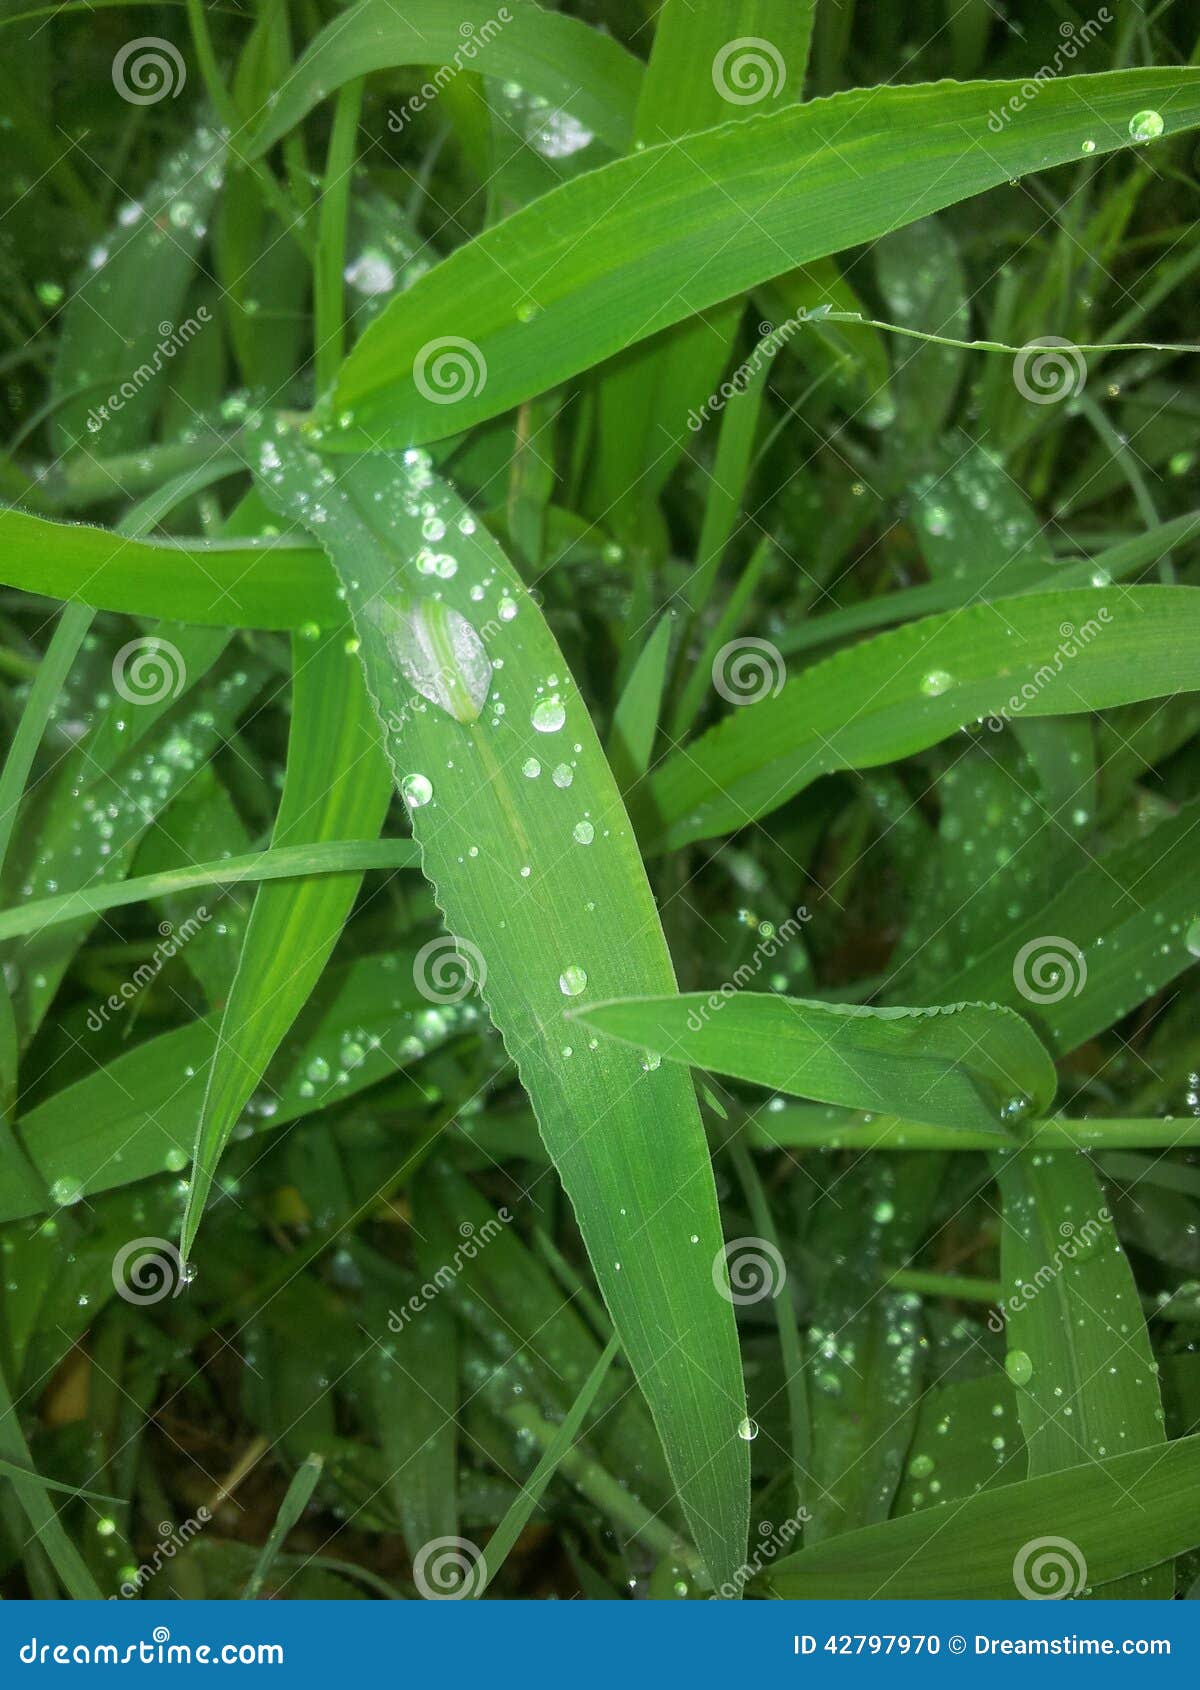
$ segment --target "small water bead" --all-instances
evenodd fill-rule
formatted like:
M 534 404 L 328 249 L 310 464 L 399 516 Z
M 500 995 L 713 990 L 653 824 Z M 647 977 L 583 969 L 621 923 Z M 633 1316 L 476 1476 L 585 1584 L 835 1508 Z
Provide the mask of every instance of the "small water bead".
M 922 1453 L 914 1457 L 909 1464 L 908 1472 L 914 1479 L 923 1479 L 928 1477 L 933 1473 L 935 1465 L 933 1458 L 927 1454 Z
M 574 777 L 574 772 L 569 764 L 561 763 L 555 767 L 552 773 L 552 779 L 555 786 L 565 790 L 572 784 Z
M 515 601 L 507 594 L 501 597 L 498 607 L 498 615 L 500 620 L 506 623 L 512 621 L 518 613 L 518 607 Z
M 525 777 L 531 779 L 535 779 L 539 777 L 542 771 L 542 767 L 538 759 L 534 757 L 527 758 L 522 767 L 522 771 Z
M 1200 918 L 1192 921 L 1187 928 L 1185 936 L 1185 946 L 1190 955 L 1200 958 Z
M 537 732 L 550 733 L 559 731 L 565 723 L 565 709 L 556 693 L 549 698 L 539 701 L 534 707 L 531 713 L 531 724 Z
M 756 1422 L 751 1417 L 744 1417 L 737 1426 L 737 1434 L 740 1439 L 747 1442 L 753 1441 L 758 1436 L 759 1428 Z
M 589 845 L 594 841 L 595 833 L 593 824 L 585 820 L 576 823 L 572 830 L 573 839 L 580 845 Z
M 1028 1383 L 1033 1373 L 1033 1363 L 1028 1353 L 1021 1350 L 1009 1350 L 1005 1358 L 1005 1370 L 1012 1383 L 1017 1386 L 1022 1386 Z
M 936 697 L 945 693 L 953 683 L 953 678 L 947 671 L 940 669 L 935 669 L 928 672 L 922 679 L 920 683 L 920 689 L 927 697 Z
M 586 989 L 588 977 L 585 970 L 577 965 L 570 965 L 562 971 L 559 977 L 559 987 L 562 994 L 571 997 L 580 995 Z
M 1160 113 L 1150 108 L 1136 113 L 1129 121 L 1129 136 L 1135 143 L 1143 143 L 1160 137 L 1164 131 L 1164 121 Z
M 70 1176 L 62 1176 L 54 1181 L 50 1187 L 50 1197 L 57 1207 L 69 1207 L 79 1202 L 83 1195 L 83 1181 Z
M 401 795 L 409 809 L 419 808 L 429 803 L 433 795 L 432 783 L 422 774 L 410 774 L 401 781 Z
M 1096 143 L 1094 139 L 1088 138 L 1082 144 L 1081 151 L 1087 155 L 1093 154 L 1096 150 Z

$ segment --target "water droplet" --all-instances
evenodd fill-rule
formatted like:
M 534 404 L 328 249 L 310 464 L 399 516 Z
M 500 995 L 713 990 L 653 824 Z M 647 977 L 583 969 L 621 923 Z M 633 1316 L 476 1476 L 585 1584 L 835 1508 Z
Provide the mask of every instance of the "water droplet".
M 737 1434 L 740 1439 L 747 1442 L 752 1441 L 757 1437 L 759 1430 L 757 1423 L 751 1417 L 745 1417 L 738 1423 Z
M 947 671 L 940 669 L 935 669 L 928 672 L 921 680 L 920 689 L 926 696 L 935 697 L 945 693 L 953 683 L 953 678 Z
M 470 622 L 441 599 L 413 599 L 404 593 L 381 600 L 372 612 L 385 637 L 393 659 L 416 691 L 459 723 L 475 722 L 484 708 L 491 685 L 492 666 L 479 635 Z
M 1094 153 L 1096 149 L 1096 143 L 1094 139 L 1088 138 L 1083 141 L 1081 150 L 1086 156 Z
M 584 820 L 575 824 L 572 831 L 573 837 L 576 842 L 583 845 L 588 845 L 593 842 L 595 832 L 593 824 L 588 821 Z
M 61 1207 L 67 1207 L 79 1202 L 83 1195 L 83 1183 L 79 1179 L 69 1176 L 62 1176 L 54 1181 L 50 1188 L 50 1195 L 55 1205 Z
M 582 993 L 586 987 L 588 978 L 585 970 L 577 965 L 570 965 L 562 971 L 559 977 L 559 988 L 564 995 L 573 997 Z
M 574 778 L 574 772 L 569 764 L 563 763 L 556 766 L 552 773 L 552 779 L 555 785 L 562 789 L 568 788 L 572 783 Z
M 565 720 L 565 710 L 557 693 L 551 697 L 540 701 L 535 705 L 531 713 L 531 723 L 535 730 L 542 733 L 558 732 L 563 727 Z
M 1185 936 L 1185 944 L 1188 951 L 1193 957 L 1200 957 L 1200 918 L 1192 921 L 1187 928 Z
M 541 772 L 541 764 L 537 758 L 531 757 L 524 762 L 522 771 L 525 776 L 530 779 L 534 779 L 540 776 Z
M 935 1463 L 932 1457 L 923 1453 L 914 1456 L 909 1465 L 908 1471 L 913 1478 L 922 1479 L 929 1477 L 934 1471 Z
M 1137 112 L 1129 121 L 1129 136 L 1136 143 L 1148 142 L 1161 136 L 1164 130 L 1164 121 L 1160 113 L 1154 110 L 1149 109 Z
M 1022 1386 L 1028 1383 L 1033 1373 L 1033 1363 L 1028 1353 L 1021 1350 L 1008 1350 L 1005 1359 L 1005 1371 L 1014 1385 Z
M 434 794 L 432 784 L 424 774 L 410 774 L 401 781 L 401 794 L 407 806 L 412 810 L 428 804 Z

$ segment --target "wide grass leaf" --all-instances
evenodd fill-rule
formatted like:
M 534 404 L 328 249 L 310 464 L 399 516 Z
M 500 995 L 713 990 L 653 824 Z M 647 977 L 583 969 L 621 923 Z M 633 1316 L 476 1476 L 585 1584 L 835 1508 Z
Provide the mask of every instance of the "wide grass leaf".
M 1030 718 L 1087 712 L 1200 687 L 1200 592 L 1190 587 L 1139 587 L 1112 594 L 1089 591 L 1036 595 L 976 605 L 896 629 L 814 665 L 770 696 L 735 711 L 691 746 L 668 759 L 649 783 L 654 812 L 644 828 L 660 847 L 671 847 L 737 829 L 778 807 L 821 775 L 841 769 L 874 767 L 913 754 L 984 718 Z
M 795 267 L 866 241 L 999 184 L 1079 157 L 1084 140 L 1095 141 L 1094 158 L 1130 145 L 1130 119 L 1143 108 L 1161 111 L 1168 136 L 1200 124 L 1200 69 L 1181 68 L 1063 77 L 1042 86 L 1038 100 L 998 136 L 988 129 L 988 116 L 1024 86 L 1006 81 L 856 89 L 650 147 L 550 192 L 448 256 L 374 323 L 347 359 L 336 386 L 331 445 L 351 451 L 437 440 L 510 408 L 650 336 Z M 431 384 L 426 373 L 432 344 L 449 333 L 465 344 L 466 363 L 451 392 Z
M 720 993 L 620 1000 L 590 1005 L 578 1015 L 581 1023 L 638 1048 L 651 1049 L 669 1059 L 815 1100 L 891 1114 L 946 1127 L 972 1129 L 1002 1136 L 1015 1099 L 1044 1111 L 1053 1098 L 1056 1083 L 1053 1063 L 1022 1017 L 993 1004 L 960 1004 L 939 1010 L 845 1006 L 745 991 Z
M 715 1584 L 726 1581 L 742 1560 L 748 1521 L 748 1451 L 737 1430 L 746 1412 L 732 1308 L 713 1288 L 712 1269 L 722 1238 L 709 1156 L 689 1078 L 671 1063 L 655 1069 L 634 1052 L 582 1036 L 564 1017 L 568 1004 L 638 986 L 653 994 L 676 986 L 658 918 L 622 801 L 584 706 L 546 622 L 498 546 L 421 454 L 364 456 L 335 476 L 322 460 L 281 428 L 261 443 L 263 485 L 289 516 L 312 520 L 342 579 L 376 709 L 387 730 L 387 750 L 449 932 L 476 980 L 535 1107 L 543 1136 L 571 1198 L 601 1289 L 651 1408 L 689 1521 Z M 437 556 L 439 600 L 429 597 L 429 556 Z
M 339 614 L 333 574 L 319 550 L 289 537 L 264 540 L 180 540 L 132 539 L 107 529 L 52 521 L 13 507 L 0 507 L 0 578 L 6 586 L 108 610 L 210 626 L 285 629 L 334 618 Z
M 798 1599 L 1012 1599 L 1023 1594 L 1018 1575 L 1035 1594 L 1079 1594 L 1087 1586 L 1145 1570 L 1200 1544 L 1200 1513 L 1194 1504 L 1200 1476 L 1200 1435 L 1087 1463 L 1048 1476 L 1029 1479 L 840 1536 L 775 1564 L 769 1579 L 773 1595 Z M 1059 1539 L 1059 1551 L 1037 1540 Z

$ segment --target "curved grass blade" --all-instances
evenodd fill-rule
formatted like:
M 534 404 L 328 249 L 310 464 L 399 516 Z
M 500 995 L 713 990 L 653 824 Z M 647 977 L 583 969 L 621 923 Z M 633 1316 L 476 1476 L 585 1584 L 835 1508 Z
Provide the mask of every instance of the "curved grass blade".
M 874 767 L 931 746 L 961 727 L 992 716 L 998 720 L 1074 714 L 1200 688 L 1200 590 L 1184 587 L 1137 587 L 1105 599 L 1096 590 L 1038 595 L 981 604 L 898 628 L 810 667 L 772 696 L 737 711 L 663 765 L 650 782 L 659 847 L 667 848 L 732 831 L 776 808 L 820 776 L 840 769 Z
M 334 397 L 330 448 L 356 450 L 433 441 L 494 416 L 690 316 L 798 266 L 868 240 L 1011 179 L 1078 158 L 1083 139 L 1095 140 L 1095 159 L 1130 145 L 1129 119 L 1144 107 L 1163 113 L 1165 135 L 1200 125 L 1200 69 L 1122 71 L 1057 79 L 999 136 L 988 130 L 988 115 L 1022 89 L 1017 81 L 858 89 L 684 137 L 589 172 L 497 224 L 437 265 L 370 327 L 344 364 Z M 423 380 L 422 353 L 449 330 L 471 347 L 472 376 L 451 406 Z
M 741 1565 L 748 1523 L 748 1450 L 737 1432 L 746 1410 L 732 1309 L 714 1290 L 711 1269 L 722 1239 L 709 1155 L 688 1077 L 671 1064 L 652 1072 L 629 1051 L 576 1038 L 563 1016 L 572 998 L 609 995 L 635 981 L 651 992 L 671 992 L 674 980 L 658 917 L 615 782 L 560 652 L 539 610 L 500 549 L 421 454 L 364 456 L 338 475 L 285 430 L 263 440 L 264 490 L 293 517 L 311 520 L 314 503 L 325 517 L 316 527 L 345 585 L 373 701 L 388 731 L 387 750 L 449 932 L 485 985 L 484 998 L 533 1102 L 541 1130 L 576 1212 L 597 1278 L 625 1349 L 650 1405 L 696 1541 L 718 1587 Z M 475 630 L 476 646 L 464 648 L 463 688 L 478 671 L 480 651 L 492 668 L 492 695 L 473 720 L 422 700 L 403 679 L 409 653 L 396 623 L 395 596 L 401 593 L 401 625 L 428 580 L 416 561 L 434 545 L 453 562 L 439 571 L 443 603 Z
M 1023 1593 L 1016 1577 L 1023 1567 L 1028 1578 L 1030 1546 L 1038 1537 L 1066 1538 L 1077 1553 L 1063 1580 L 1062 1595 L 1147 1569 L 1200 1544 L 1200 1515 L 1194 1503 L 1200 1477 L 1200 1436 L 1190 1436 L 1166 1445 L 1109 1457 L 1045 1477 L 1029 1479 L 840 1536 L 775 1564 L 770 1575 L 771 1593 L 788 1599 L 1013 1599 Z
M 248 156 L 256 159 L 333 91 L 353 79 L 383 69 L 427 64 L 445 67 L 429 80 L 437 91 L 461 69 L 517 83 L 545 99 L 620 152 L 629 145 L 643 68 L 639 61 L 611 37 L 571 17 L 524 0 L 510 0 L 501 19 L 492 0 L 461 0 L 449 11 L 441 0 L 408 0 L 401 14 L 390 0 L 361 0 L 319 33 L 293 68 L 264 124 L 248 145 Z
M 227 541 L 132 539 L 99 527 L 55 522 L 12 507 L 0 507 L 0 577 L 5 585 L 58 599 L 86 603 L 105 610 L 216 627 L 277 629 L 298 628 L 312 621 L 327 624 L 341 616 L 333 574 L 319 549 L 289 537 Z
M 222 1021 L 197 1130 L 192 1178 L 181 1230 L 181 1254 L 188 1258 L 220 1158 L 241 1112 L 275 1052 L 315 987 L 358 893 L 362 873 L 351 871 L 260 886 L 248 925 L 237 972 Z M 390 795 L 390 782 L 361 680 L 340 627 L 314 645 L 299 636 L 293 640 L 294 699 L 284 788 L 273 837 L 274 848 L 375 833 L 381 825 Z
M 899 1115 L 917 1122 L 1005 1135 L 1005 1122 L 1014 1117 L 1013 1097 L 1044 1111 L 1053 1099 L 1056 1083 L 1052 1061 L 1022 1017 L 995 1004 L 959 1004 L 940 1010 L 859 1007 L 732 990 L 725 993 L 626 999 L 592 1004 L 578 1013 L 578 1021 L 614 1038 L 679 1062 L 819 1101 Z
M 1086 1159 L 1070 1154 L 1047 1154 L 1034 1147 L 994 1159 L 1003 1202 L 1001 1255 L 1004 1289 L 1000 1310 L 1006 1323 L 1007 1371 L 1013 1385 L 1032 1478 L 1126 1449 L 1162 1445 L 1166 1437 L 1156 1367 L 1133 1273 L 1121 1247 L 1098 1178 Z M 1103 1587 L 1095 1594 L 1108 1598 L 1170 1597 L 1174 1578 L 1169 1567 L 1142 1578 Z
M 68 1595 L 77 1600 L 102 1600 L 102 1594 L 86 1564 L 59 1520 L 57 1512 L 47 1493 L 46 1484 L 34 1470 L 5 1375 L 5 1367 L 0 1362 L 0 1449 L 3 1453 L 9 1482 L 38 1540 L 46 1552 Z
M 0 941 L 70 920 L 154 898 L 213 885 L 229 885 L 339 873 L 359 873 L 375 869 L 395 869 L 419 866 L 417 847 L 410 841 L 333 840 L 311 844 L 291 845 L 129 879 L 119 884 L 72 892 L 0 912 Z
M 291 1481 L 270 1531 L 260 1551 L 241 1595 L 241 1600 L 257 1600 L 288 1534 L 299 1521 L 322 1475 L 324 1460 L 320 1454 L 311 1454 L 303 1461 Z

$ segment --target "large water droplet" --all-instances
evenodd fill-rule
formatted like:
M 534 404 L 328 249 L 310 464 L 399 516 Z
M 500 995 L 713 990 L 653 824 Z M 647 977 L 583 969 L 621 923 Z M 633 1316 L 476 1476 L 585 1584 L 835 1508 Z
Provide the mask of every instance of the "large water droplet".
M 440 599 L 414 599 L 404 593 L 382 600 L 372 612 L 386 638 L 391 656 L 416 691 L 455 720 L 465 724 L 477 720 L 486 702 L 492 679 L 492 666 L 479 635 L 467 619 Z
M 559 986 L 562 993 L 567 996 L 576 996 L 582 993 L 586 987 L 588 978 L 585 970 L 577 965 L 570 965 L 562 971 L 559 977 Z
M 751 1417 L 744 1417 L 739 1423 L 737 1429 L 737 1436 L 744 1441 L 752 1441 L 757 1437 L 759 1430 L 757 1423 Z
M 424 774 L 415 773 L 407 776 L 402 780 L 400 790 L 405 803 L 412 810 L 428 804 L 433 796 L 432 784 Z
M 54 1181 L 50 1187 L 50 1196 L 56 1206 L 67 1207 L 78 1203 L 83 1195 L 83 1183 L 79 1179 L 69 1176 L 62 1176 Z
M 531 713 L 531 724 L 538 732 L 547 733 L 557 732 L 563 727 L 565 720 L 565 710 L 558 695 L 538 701 Z
M 1134 142 L 1143 143 L 1160 137 L 1164 130 L 1164 120 L 1160 113 L 1151 109 L 1138 111 L 1129 121 L 1129 135 Z
M 1014 1385 L 1022 1386 L 1028 1383 L 1033 1373 L 1033 1365 L 1031 1357 L 1022 1350 L 1009 1350 L 1006 1355 L 1005 1362 L 1006 1373 Z
M 572 831 L 574 840 L 579 844 L 588 845 L 593 841 L 595 832 L 593 824 L 588 821 L 584 820 L 575 824 Z
M 948 671 L 941 669 L 932 669 L 922 679 L 920 685 L 921 690 L 926 696 L 933 697 L 939 696 L 947 691 L 953 683 L 953 678 Z

